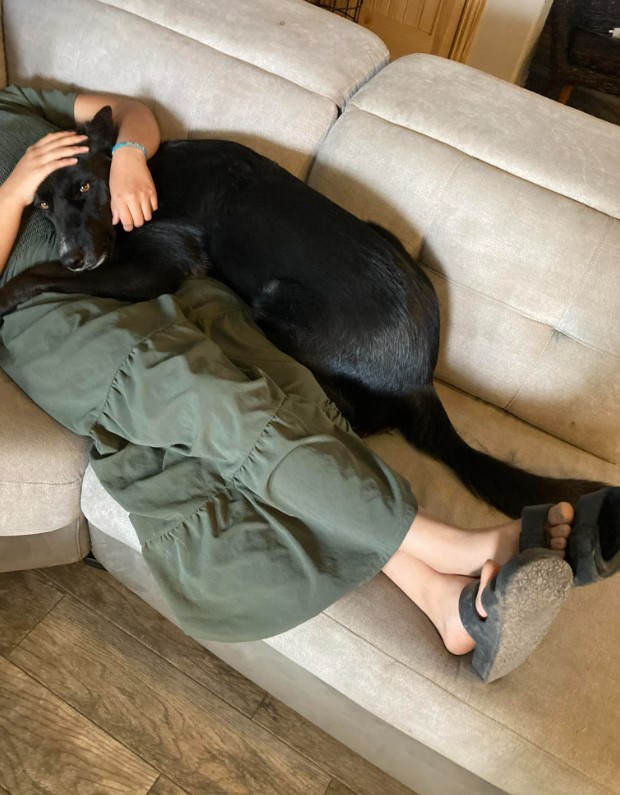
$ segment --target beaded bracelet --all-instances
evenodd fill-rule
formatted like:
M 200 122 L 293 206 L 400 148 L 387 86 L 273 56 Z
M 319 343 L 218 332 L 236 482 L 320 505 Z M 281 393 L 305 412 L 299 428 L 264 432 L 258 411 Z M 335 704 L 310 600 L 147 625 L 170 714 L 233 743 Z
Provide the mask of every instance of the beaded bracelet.
M 147 160 L 148 158 L 148 153 L 145 147 L 141 144 L 136 142 L 130 141 L 120 141 L 115 144 L 112 149 L 112 154 L 119 149 L 127 146 L 139 149 L 144 155 Z

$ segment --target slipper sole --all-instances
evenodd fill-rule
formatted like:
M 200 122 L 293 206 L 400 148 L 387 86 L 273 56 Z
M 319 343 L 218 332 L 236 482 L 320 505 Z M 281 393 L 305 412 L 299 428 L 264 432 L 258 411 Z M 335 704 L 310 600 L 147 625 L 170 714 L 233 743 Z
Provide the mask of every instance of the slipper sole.
M 555 554 L 540 550 L 532 550 L 524 553 L 504 566 L 495 581 L 495 586 L 487 595 L 488 587 L 483 594 L 483 604 L 488 614 L 487 620 L 481 620 L 472 636 L 476 641 L 472 662 L 474 669 L 485 682 L 491 682 L 504 676 L 516 668 L 530 655 L 543 639 L 557 615 L 572 586 L 573 573 L 569 565 Z

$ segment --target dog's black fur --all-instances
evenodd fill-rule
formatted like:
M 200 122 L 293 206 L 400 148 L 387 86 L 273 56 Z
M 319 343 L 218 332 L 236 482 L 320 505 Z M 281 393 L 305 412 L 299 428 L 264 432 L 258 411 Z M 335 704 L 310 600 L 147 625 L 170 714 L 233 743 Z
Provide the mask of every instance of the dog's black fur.
M 572 501 L 603 484 L 539 477 L 495 459 L 468 446 L 455 431 L 432 385 L 439 347 L 439 312 L 436 294 L 427 276 L 395 237 L 377 225 L 363 222 L 304 184 L 274 162 L 239 144 L 222 140 L 165 142 L 149 163 L 157 189 L 160 208 L 153 221 L 129 234 L 115 233 L 111 215 L 108 182 L 112 145 L 116 136 L 110 108 L 104 108 L 86 127 L 90 149 L 75 166 L 57 170 L 40 185 L 35 201 L 54 224 L 61 244 L 61 262 L 35 266 L 8 282 L 0 292 L 0 317 L 28 298 L 45 291 L 91 294 L 138 301 L 175 291 L 187 276 L 207 273 L 230 285 L 253 309 L 258 323 L 276 345 L 307 366 L 358 432 L 365 434 L 384 429 L 399 429 L 410 443 L 451 467 L 471 491 L 512 517 L 519 516 L 523 505 L 562 500 Z

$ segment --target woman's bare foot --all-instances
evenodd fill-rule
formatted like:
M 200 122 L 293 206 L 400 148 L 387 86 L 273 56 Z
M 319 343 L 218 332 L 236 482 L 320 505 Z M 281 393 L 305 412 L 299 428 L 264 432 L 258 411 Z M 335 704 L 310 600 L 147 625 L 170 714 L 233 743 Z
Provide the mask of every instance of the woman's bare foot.
M 438 572 L 445 574 L 458 574 L 471 577 L 479 576 L 485 562 L 491 560 L 501 566 L 518 553 L 521 522 L 517 520 L 495 527 L 476 530 L 465 530 L 435 520 L 420 509 L 401 547 L 411 556 L 419 559 Z M 547 523 L 548 547 L 564 558 L 574 516 L 574 511 L 570 503 L 562 502 L 555 505 L 549 510 Z
M 474 578 L 458 575 L 439 573 L 421 561 L 411 556 L 401 548 L 390 560 L 382 570 L 426 614 L 438 631 L 448 651 L 457 655 L 466 654 L 474 649 L 475 643 L 462 624 L 459 609 L 459 599 L 463 590 Z M 478 592 L 476 599 L 476 608 L 481 618 L 486 618 L 487 614 L 482 605 L 481 594 L 501 568 L 496 562 L 489 560 L 482 567 Z

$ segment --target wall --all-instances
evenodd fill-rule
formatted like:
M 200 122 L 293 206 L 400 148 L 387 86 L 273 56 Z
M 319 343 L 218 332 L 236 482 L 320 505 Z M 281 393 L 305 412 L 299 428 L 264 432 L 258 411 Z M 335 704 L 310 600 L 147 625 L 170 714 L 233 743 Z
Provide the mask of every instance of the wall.
M 488 0 L 467 61 L 470 65 L 511 82 L 523 83 L 531 53 L 541 31 L 553 0 Z

